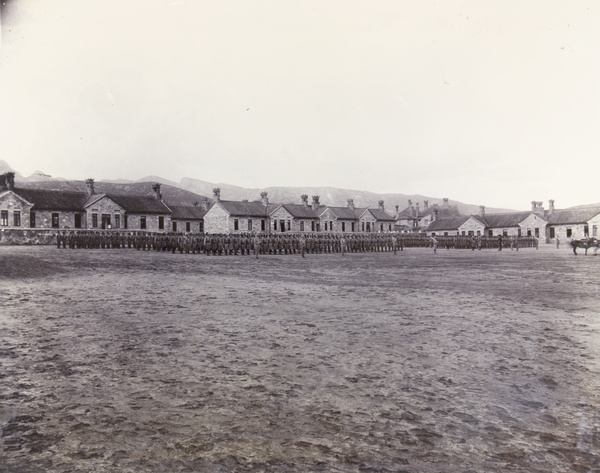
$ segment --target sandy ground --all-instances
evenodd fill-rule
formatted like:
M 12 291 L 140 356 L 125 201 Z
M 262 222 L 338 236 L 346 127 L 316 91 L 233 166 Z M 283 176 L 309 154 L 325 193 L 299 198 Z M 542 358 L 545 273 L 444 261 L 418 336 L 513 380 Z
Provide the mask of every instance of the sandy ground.
M 398 254 L 309 255 L 304 260 L 298 256 L 214 257 L 120 250 L 58 250 L 52 247 L 0 247 L 0 472 L 305 472 L 600 472 L 600 257 L 573 256 L 569 249 L 542 246 L 539 250 L 485 251 L 408 249 Z

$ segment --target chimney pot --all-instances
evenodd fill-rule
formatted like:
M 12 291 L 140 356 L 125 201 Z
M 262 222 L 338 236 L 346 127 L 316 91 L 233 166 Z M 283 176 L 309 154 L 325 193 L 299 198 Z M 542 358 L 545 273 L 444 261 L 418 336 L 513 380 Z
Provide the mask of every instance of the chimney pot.
M 155 183 L 152 187 L 155 193 L 155 196 L 157 199 L 162 201 L 161 186 L 161 184 L 159 183 Z
M 353 199 L 348 199 L 347 201 L 348 205 L 347 205 L 349 209 L 353 210 L 354 212 L 355 208 L 354 201 Z
M 384 211 L 384 200 L 379 200 L 378 202 L 378 206 L 381 211 Z
M 213 189 L 213 198 L 214 202 L 220 202 L 221 198 L 220 197 L 220 187 L 219 189 L 218 187 Z
M 485 216 L 485 206 L 481 205 L 480 207 L 479 205 L 479 214 L 483 219 Z
M 304 207 L 308 207 L 308 195 L 306 194 L 302 194 L 301 197 L 302 205 L 303 203 Z
M 427 209 L 429 208 L 429 202 L 428 200 L 424 200 L 424 208 Z

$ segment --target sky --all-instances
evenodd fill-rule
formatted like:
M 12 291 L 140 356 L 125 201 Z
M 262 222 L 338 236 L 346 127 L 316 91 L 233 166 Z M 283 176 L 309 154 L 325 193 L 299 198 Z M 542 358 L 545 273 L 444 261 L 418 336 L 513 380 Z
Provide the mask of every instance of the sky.
M 493 207 L 528 209 L 532 200 L 555 199 L 557 208 L 600 202 L 600 3 L 596 1 L 518 0 L 514 1 L 292 0 L 104 0 L 98 3 L 73 0 L 1 0 L 0 93 L 0 158 L 26 176 L 38 171 L 70 179 L 137 179 L 154 174 L 177 182 L 184 177 L 248 187 L 289 186 L 329 186 L 386 193 L 418 194 Z

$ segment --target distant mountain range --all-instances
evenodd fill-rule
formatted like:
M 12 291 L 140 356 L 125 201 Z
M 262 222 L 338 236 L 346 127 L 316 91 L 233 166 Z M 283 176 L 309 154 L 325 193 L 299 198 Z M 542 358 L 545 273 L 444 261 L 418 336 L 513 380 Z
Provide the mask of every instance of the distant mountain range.
M 354 199 L 355 207 L 378 207 L 378 201 L 383 200 L 387 211 L 393 215 L 397 204 L 400 210 L 407 208 L 409 199 L 423 207 L 426 199 L 430 205 L 444 203 L 442 198 L 419 195 L 393 194 L 380 194 L 366 191 L 343 189 L 331 187 L 285 187 L 245 188 L 222 183 L 216 184 L 193 178 L 183 178 L 179 183 L 165 179 L 159 176 L 146 176 L 136 181 L 124 180 L 95 181 L 95 188 L 97 192 L 125 194 L 153 195 L 151 183 L 161 183 L 161 189 L 165 202 L 175 205 L 191 205 L 196 204 L 208 208 L 212 201 L 213 189 L 218 186 L 221 190 L 221 199 L 234 201 L 247 200 L 251 201 L 260 199 L 260 192 L 267 191 L 270 203 L 301 203 L 301 194 L 308 194 L 311 202 L 311 196 L 319 195 L 321 204 L 333 206 L 347 206 L 347 199 Z M 15 171 L 5 162 L 0 160 L 0 173 L 11 171 L 15 172 L 15 181 L 17 186 L 35 188 L 86 191 L 85 180 L 71 181 L 59 177 L 55 178 L 40 171 L 26 177 Z M 480 206 L 449 200 L 449 204 L 457 207 L 460 212 L 465 215 L 478 213 Z M 509 209 L 493 208 L 486 208 L 486 213 L 497 213 L 514 211 Z

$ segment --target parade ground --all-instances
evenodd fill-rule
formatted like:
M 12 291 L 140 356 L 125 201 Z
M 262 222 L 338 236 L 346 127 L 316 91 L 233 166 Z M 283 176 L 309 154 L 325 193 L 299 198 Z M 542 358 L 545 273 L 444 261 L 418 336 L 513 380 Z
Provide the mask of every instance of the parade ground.
M 212 256 L 123 249 L 82 250 L 40 246 L 0 247 L 0 473 L 62 472 L 432 472 L 600 472 L 600 256 L 573 255 L 571 248 L 542 245 L 517 251 L 437 249 L 407 248 L 402 252 L 337 254 L 238 256 Z

